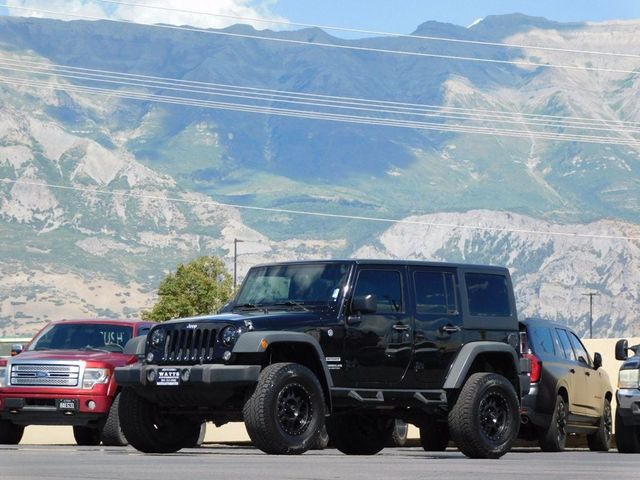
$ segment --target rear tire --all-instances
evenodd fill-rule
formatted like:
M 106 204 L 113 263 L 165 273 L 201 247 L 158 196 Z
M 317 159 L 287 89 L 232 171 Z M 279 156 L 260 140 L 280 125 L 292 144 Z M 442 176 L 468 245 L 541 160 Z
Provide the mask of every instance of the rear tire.
M 615 421 L 616 440 L 618 452 L 623 453 L 640 453 L 640 426 L 630 426 L 624 425 L 622 418 L 617 410 L 616 412 Z
M 103 444 L 106 446 L 126 446 L 128 442 L 121 429 L 119 412 L 120 394 L 117 394 L 114 399 L 110 408 L 102 429 L 101 439 Z
M 8 420 L 0 420 L 0 444 L 13 445 L 19 444 L 22 438 L 24 431 L 24 426 L 20 425 L 16 425 Z
M 200 434 L 201 422 L 195 422 L 185 417 L 162 414 L 159 410 L 157 405 L 139 396 L 133 389 L 124 388 L 120 394 L 119 407 L 119 414 L 122 430 L 126 438 L 133 447 L 145 453 L 171 453 L 195 444 Z
M 587 440 L 590 451 L 607 451 L 610 449 L 612 437 L 612 426 L 611 405 L 610 400 L 605 399 L 602 416 L 599 422 L 598 430 L 594 433 L 587 436 Z
M 374 414 L 364 415 L 346 414 L 344 415 L 334 416 L 327 418 L 327 430 L 332 443 L 340 451 L 348 455 L 373 455 L 381 451 L 388 443 L 391 437 L 395 424 L 394 419 Z
M 449 442 L 449 436 L 448 425 L 444 422 L 439 422 L 431 420 L 422 424 L 420 428 L 420 439 L 421 445 L 426 452 L 436 452 L 445 451 Z
M 540 431 L 539 444 L 541 449 L 546 452 L 559 452 L 564 451 L 566 444 L 567 436 L 567 432 L 566 428 L 568 412 L 565 400 L 562 396 L 558 395 L 556 401 L 554 412 L 552 416 L 551 423 L 546 431 Z
M 295 363 L 275 363 L 264 368 L 260 375 L 255 391 L 245 404 L 243 411 L 245 426 L 254 446 L 269 454 L 301 454 L 313 447 L 322 428 L 325 411 L 325 403 L 322 388 L 315 374 L 303 365 Z
M 464 454 L 471 458 L 499 458 L 509 451 L 518 435 L 520 422 L 518 397 L 513 386 L 504 376 L 493 373 L 475 373 L 469 377 L 464 385 L 456 402 L 450 412 L 448 418 L 450 434 L 456 445 Z
M 404 421 L 400 419 L 395 419 L 393 428 L 390 440 L 386 446 L 389 447 L 404 447 L 406 443 L 408 435 L 408 424 Z
M 96 446 L 100 444 L 100 431 L 97 427 L 77 426 L 73 426 L 73 434 L 76 441 L 77 445 L 82 446 Z

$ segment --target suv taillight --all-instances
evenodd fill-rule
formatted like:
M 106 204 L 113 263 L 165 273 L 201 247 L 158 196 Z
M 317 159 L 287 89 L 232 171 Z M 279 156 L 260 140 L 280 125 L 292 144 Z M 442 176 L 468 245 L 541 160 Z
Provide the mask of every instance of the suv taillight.
M 530 359 L 531 363 L 531 367 L 530 380 L 532 383 L 540 381 L 542 368 L 540 359 L 531 353 L 527 353 L 523 355 L 526 358 Z

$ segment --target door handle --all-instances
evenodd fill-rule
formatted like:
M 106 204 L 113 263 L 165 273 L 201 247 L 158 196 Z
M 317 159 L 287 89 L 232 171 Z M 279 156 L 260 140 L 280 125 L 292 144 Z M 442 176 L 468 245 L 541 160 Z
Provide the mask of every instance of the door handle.
M 404 331 L 409 330 L 410 326 L 409 325 L 401 324 L 394 324 L 392 328 L 397 331 Z
M 573 368 L 569 370 L 571 372 L 569 373 L 575 374 L 575 368 L 574 370 Z
M 461 327 L 448 324 L 450 325 L 445 325 L 441 327 L 440 326 L 440 331 L 446 333 L 452 334 L 461 331 Z
M 590 372 L 586 371 L 585 374 L 586 376 L 590 376 Z

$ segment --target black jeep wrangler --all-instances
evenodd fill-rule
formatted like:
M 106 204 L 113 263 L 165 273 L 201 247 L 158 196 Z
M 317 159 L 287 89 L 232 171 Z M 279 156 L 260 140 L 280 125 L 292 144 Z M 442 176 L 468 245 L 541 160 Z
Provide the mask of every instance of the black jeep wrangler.
M 419 427 L 424 450 L 444 450 L 450 437 L 464 454 L 477 458 L 498 458 L 508 451 L 519 433 L 519 399 L 529 388 L 528 361 L 520 358 L 518 324 L 509 270 L 497 267 L 401 261 L 347 260 L 343 261 L 305 261 L 256 266 L 249 271 L 235 300 L 219 315 L 173 320 L 153 327 L 146 338 L 133 339 L 126 348 L 143 359 L 139 363 L 116 369 L 116 380 L 121 387 L 120 412 L 122 428 L 131 445 L 144 452 L 173 452 L 193 443 L 204 420 L 219 424 L 243 420 L 254 445 L 269 454 L 298 454 L 314 447 L 325 427 L 335 447 L 346 454 L 376 454 L 388 443 L 396 417 Z

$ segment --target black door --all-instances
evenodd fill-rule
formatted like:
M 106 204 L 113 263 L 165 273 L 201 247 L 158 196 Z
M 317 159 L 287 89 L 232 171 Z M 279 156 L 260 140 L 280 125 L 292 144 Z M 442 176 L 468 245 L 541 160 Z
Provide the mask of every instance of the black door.
M 443 383 L 449 367 L 461 345 L 462 339 L 462 320 L 456 283 L 455 271 L 424 267 L 416 267 L 410 269 L 410 274 L 413 281 L 413 294 L 415 310 L 415 346 L 413 364 L 413 375 L 416 388 L 433 388 L 440 387 Z
M 360 267 L 357 273 L 353 296 L 374 295 L 377 301 L 377 312 L 349 316 L 347 323 L 344 358 L 347 369 L 347 375 L 353 384 L 363 387 L 379 384 L 391 385 L 401 383 L 411 359 L 413 335 L 412 317 L 407 313 L 406 302 L 407 295 L 405 274 L 406 269 L 373 265 Z

